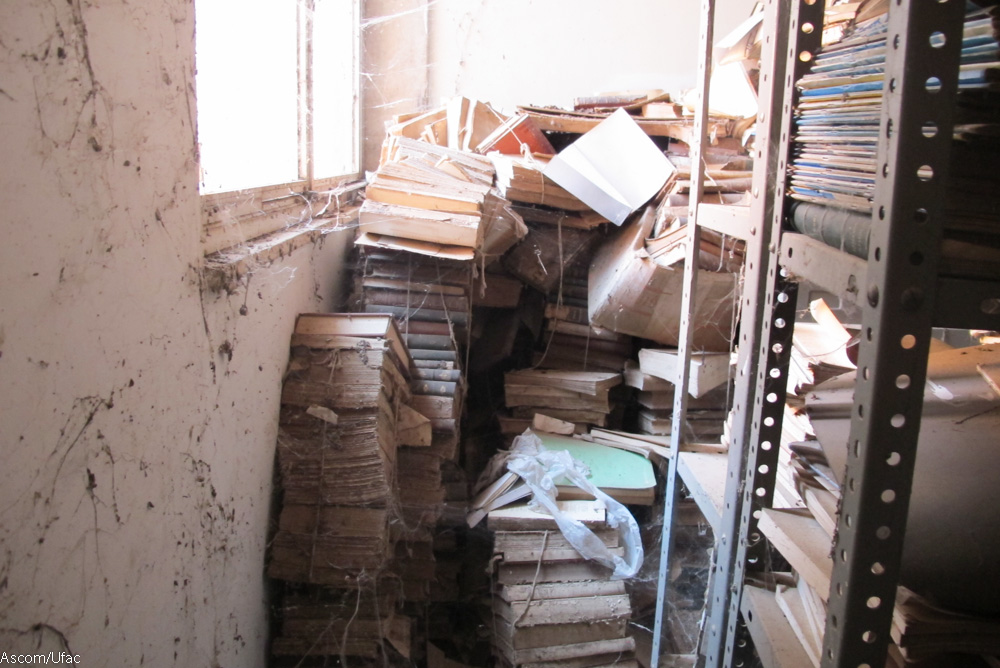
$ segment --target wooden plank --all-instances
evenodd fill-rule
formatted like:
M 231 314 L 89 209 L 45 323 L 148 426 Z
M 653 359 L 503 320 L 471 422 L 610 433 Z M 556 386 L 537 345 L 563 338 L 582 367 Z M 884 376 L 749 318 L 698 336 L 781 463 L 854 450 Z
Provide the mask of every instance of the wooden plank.
M 798 640 L 784 615 L 778 606 L 773 593 L 755 586 L 744 586 L 741 609 L 762 664 L 768 668 L 804 668 L 811 665 L 811 660 Z

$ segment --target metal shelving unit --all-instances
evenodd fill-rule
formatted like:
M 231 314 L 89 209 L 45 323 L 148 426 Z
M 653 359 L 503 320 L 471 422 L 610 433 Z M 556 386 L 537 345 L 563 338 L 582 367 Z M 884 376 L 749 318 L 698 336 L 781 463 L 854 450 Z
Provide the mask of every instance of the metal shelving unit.
M 707 666 L 751 666 L 756 658 L 742 615 L 755 603 L 742 595 L 747 574 L 764 575 L 767 546 L 756 527 L 759 511 L 772 503 L 796 300 L 796 279 L 806 279 L 862 307 L 862 335 L 842 505 L 838 526 L 822 665 L 859 668 L 884 666 L 900 564 L 916 450 L 932 326 L 1000 328 L 999 284 L 937 277 L 944 195 L 951 139 L 965 3 L 958 0 L 894 0 L 889 11 L 887 62 L 870 251 L 867 263 L 799 235 L 784 232 L 786 164 L 789 158 L 796 80 L 805 73 L 822 37 L 824 2 L 768 0 L 766 7 L 752 212 L 740 332 L 735 413 L 725 495 L 701 651 Z M 780 648 L 767 647 L 760 658 L 779 666 Z

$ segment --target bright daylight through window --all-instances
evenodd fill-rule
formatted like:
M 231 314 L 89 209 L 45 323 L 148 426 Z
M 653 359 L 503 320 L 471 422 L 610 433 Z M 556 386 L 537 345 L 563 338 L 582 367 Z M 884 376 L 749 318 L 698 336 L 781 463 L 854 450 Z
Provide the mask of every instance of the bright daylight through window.
M 358 40 L 359 22 L 359 0 L 196 0 L 197 115 L 201 166 L 201 193 L 212 193 L 301 182 L 303 189 L 311 189 L 316 179 L 354 174 L 359 170 Z

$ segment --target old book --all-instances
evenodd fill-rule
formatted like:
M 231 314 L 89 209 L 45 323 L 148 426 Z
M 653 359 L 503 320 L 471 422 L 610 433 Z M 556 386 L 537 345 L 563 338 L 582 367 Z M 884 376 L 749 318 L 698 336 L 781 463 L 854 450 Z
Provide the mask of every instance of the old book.
M 553 388 L 596 396 L 602 391 L 606 391 L 622 382 L 621 374 L 602 372 L 569 371 L 549 370 L 519 370 L 505 373 L 505 383 L 512 385 L 536 386 Z
M 405 404 L 400 404 L 396 422 L 396 436 L 400 445 L 409 446 L 430 446 L 432 442 L 432 435 L 431 422 L 427 417 Z
M 544 224 L 559 227 L 593 230 L 610 221 L 605 217 L 587 207 L 585 209 L 574 204 L 570 209 L 562 208 L 551 208 L 523 202 L 512 202 L 512 209 L 519 214 L 526 223 Z
M 626 638 L 592 641 L 569 645 L 563 645 L 521 650 L 516 650 L 506 658 L 515 665 L 543 662 L 558 661 L 588 656 L 617 656 L 634 652 L 635 648 L 635 639 L 627 636 Z
M 495 151 L 501 154 L 514 155 L 520 155 L 526 150 L 531 153 L 538 153 L 550 155 L 555 153 L 554 148 L 529 115 L 525 114 L 518 114 L 508 119 L 499 126 L 474 148 L 477 153 L 485 154 Z
M 560 334 L 574 336 L 589 342 L 598 340 L 625 344 L 625 348 L 631 344 L 631 337 L 604 328 L 587 324 L 583 324 L 549 318 L 546 322 L 546 330 Z M 584 289 L 584 298 L 587 296 Z
M 627 620 L 623 619 L 601 620 L 585 624 L 543 624 L 532 626 L 515 628 L 511 623 L 499 616 L 495 616 L 494 620 L 496 635 L 507 648 L 515 650 L 578 644 L 582 642 L 622 638 L 626 636 Z M 570 582 L 553 585 L 536 583 L 536 587 L 548 586 L 569 587 L 579 583 Z
M 556 582 L 573 582 L 585 580 L 609 579 L 612 570 L 593 561 L 582 561 L 551 564 L 542 563 L 540 568 L 536 563 L 509 564 L 501 563 L 497 566 L 497 582 L 502 585 Z
M 689 381 L 688 392 L 692 397 L 701 397 L 729 380 L 730 368 L 730 356 L 728 352 L 724 353 L 695 353 L 691 355 L 688 376 Z M 640 369 L 642 373 L 654 376 L 677 384 L 680 370 L 678 363 L 679 358 L 676 350 L 648 349 L 640 349 L 639 356 Z
M 514 531 L 521 530 L 550 530 L 557 531 L 558 527 L 551 515 L 545 514 L 532 510 L 525 504 L 494 510 L 488 516 L 488 528 L 493 531 L 504 530 Z M 561 511 L 567 514 L 572 518 L 592 527 L 599 527 L 605 523 L 605 510 L 601 504 L 595 501 L 563 501 L 557 500 L 557 504 Z
M 682 296 L 683 270 L 680 266 L 665 267 L 656 263 L 645 251 L 644 242 L 655 220 L 654 210 L 648 206 L 644 214 L 622 229 L 597 252 L 590 267 L 588 309 L 590 322 L 614 331 L 644 338 L 666 345 L 677 346 L 680 328 L 679 316 Z M 736 301 L 737 281 L 736 274 L 699 271 L 693 318 L 694 329 L 692 343 L 695 350 L 728 351 L 730 347 L 733 311 Z
M 373 201 L 391 205 L 403 206 L 455 214 L 478 215 L 482 212 L 482 196 L 477 193 L 414 182 L 404 182 L 379 176 L 376 172 L 366 189 L 366 201 Z
M 547 294 L 558 288 L 560 275 L 575 263 L 588 259 L 592 249 L 601 239 L 585 230 L 553 228 L 549 226 L 529 225 L 529 231 L 526 237 L 506 254 L 502 261 L 507 271 L 527 284 Z
M 484 235 L 480 250 L 486 264 L 502 255 L 527 235 L 528 229 L 521 216 L 513 208 L 510 202 L 493 190 L 484 197 L 484 208 L 483 219 Z
M 404 374 L 408 373 L 410 357 L 393 320 L 383 315 L 347 313 L 321 314 L 309 313 L 311 314 L 301 314 L 297 317 L 291 345 L 307 345 L 319 339 L 297 340 L 296 336 L 333 337 L 350 337 L 370 339 L 383 339 L 388 342 L 401 364 L 400 369 Z
M 509 585 L 500 587 L 497 593 L 503 600 L 511 602 L 519 601 L 596 596 L 626 595 L 626 591 L 624 581 L 598 580 L 552 584 L 528 585 Z
M 494 599 L 494 613 L 512 623 L 515 627 L 548 624 L 586 623 L 592 621 L 611 619 L 626 619 L 631 616 L 632 610 L 627 594 L 601 596 L 588 596 L 577 598 L 535 599 L 528 601 L 519 601 L 509 602 L 502 599 Z
M 541 408 L 589 411 L 593 411 L 607 413 L 611 410 L 607 391 L 594 395 L 555 388 L 532 385 L 520 385 L 509 382 L 505 384 L 505 402 L 508 407 L 529 406 Z
M 362 205 L 359 217 L 361 228 L 366 232 L 434 243 L 440 243 L 450 246 L 478 247 L 482 240 L 481 214 L 477 211 L 470 213 L 458 213 L 450 211 L 438 211 L 411 206 L 406 203 L 387 203 L 369 199 Z
M 507 120 L 507 117 L 493 109 L 488 103 L 473 100 L 469 103 L 464 121 L 462 134 L 463 140 L 460 148 L 464 151 L 473 151 L 478 146 L 498 127 Z
M 465 295 L 444 295 L 431 292 L 413 292 L 401 290 L 378 288 L 365 288 L 363 298 L 366 305 L 426 308 L 441 310 L 468 311 L 469 301 Z M 417 344 L 411 343 L 408 339 L 407 343 L 413 347 L 422 347 Z
M 497 188 L 504 197 L 512 202 L 524 204 L 539 205 L 568 212 L 589 212 L 593 210 L 578 198 L 545 176 L 543 171 L 550 159 L 550 155 L 523 157 L 510 155 L 490 154 L 497 174 Z M 562 219 L 551 220 L 543 218 L 540 222 L 555 224 L 564 223 Z M 607 218 L 600 216 L 600 222 L 607 222 Z
M 608 418 L 608 411 L 585 410 L 531 406 L 516 406 L 511 409 L 512 417 L 531 420 L 537 412 L 544 411 L 547 415 L 562 420 L 577 423 L 584 423 L 599 426 L 607 426 Z

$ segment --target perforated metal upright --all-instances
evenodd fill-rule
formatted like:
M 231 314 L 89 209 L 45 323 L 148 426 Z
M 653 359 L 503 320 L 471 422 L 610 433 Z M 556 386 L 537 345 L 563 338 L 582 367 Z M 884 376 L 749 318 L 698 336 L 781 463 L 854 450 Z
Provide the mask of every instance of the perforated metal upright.
M 833 554 L 834 563 L 822 660 L 823 667 L 871 667 L 884 665 L 898 581 L 922 409 L 942 228 L 942 214 L 953 129 L 953 108 L 956 95 L 965 3 L 961 0 L 896 0 L 890 4 L 885 79 L 870 247 L 864 291 L 862 334 L 840 515 Z
M 702 0 L 700 18 L 698 87 L 698 102 L 694 120 L 694 134 L 697 140 L 691 151 L 691 187 L 689 202 L 679 339 L 677 351 L 679 375 L 675 380 L 671 433 L 671 452 L 665 484 L 664 507 L 657 586 L 657 597 L 650 667 L 658 668 L 664 623 L 667 612 L 668 583 L 673 544 L 675 535 L 673 529 L 678 491 L 678 463 L 686 418 L 693 327 L 691 323 L 698 280 L 698 250 L 700 246 L 700 231 L 698 217 L 698 209 L 703 195 L 705 166 L 702 157 L 703 147 L 707 140 L 708 98 L 711 70 L 714 18 L 714 0 Z
M 747 240 L 747 256 L 742 302 L 732 429 L 723 516 L 718 534 L 708 612 L 702 633 L 701 652 L 708 667 L 751 665 L 753 651 L 739 612 L 745 566 L 761 568 L 755 511 L 771 504 L 776 469 L 791 328 L 794 321 L 795 287 L 780 280 L 778 265 L 778 243 L 784 210 L 783 178 L 789 151 L 794 83 L 808 65 L 797 54 L 818 48 L 823 18 L 823 2 L 768 0 L 765 4 L 751 216 L 751 233 Z

